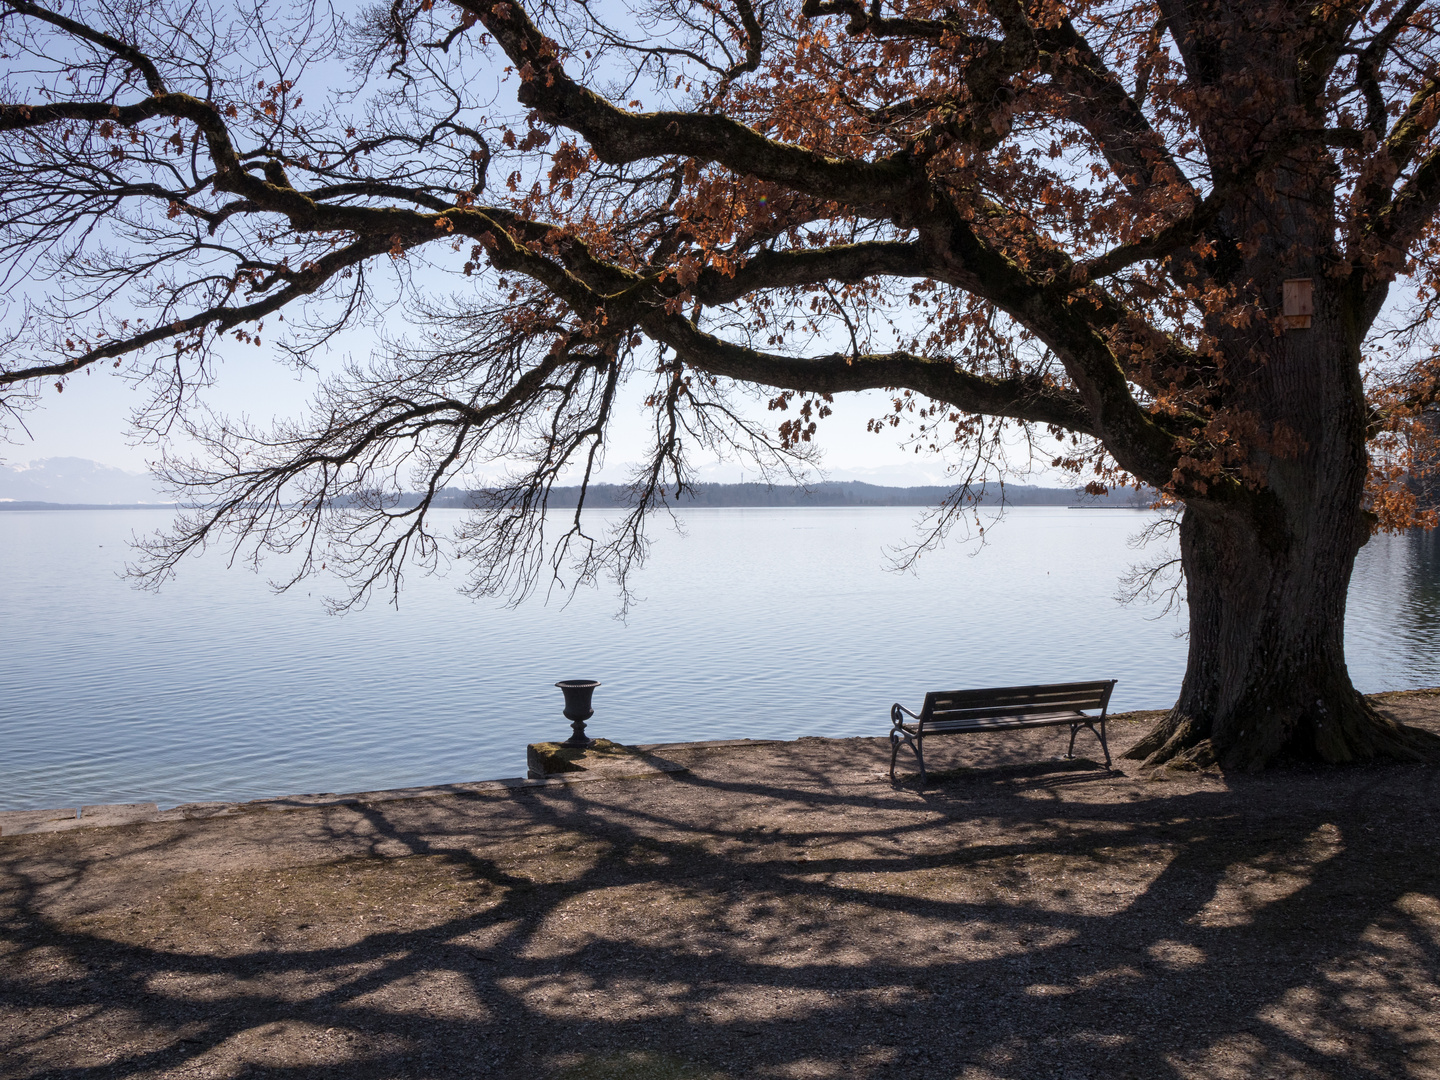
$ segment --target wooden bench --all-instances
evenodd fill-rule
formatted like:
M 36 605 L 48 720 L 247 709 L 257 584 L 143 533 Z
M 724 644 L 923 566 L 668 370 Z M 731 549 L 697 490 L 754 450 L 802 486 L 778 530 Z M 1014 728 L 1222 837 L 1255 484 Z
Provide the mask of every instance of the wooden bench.
M 1112 764 L 1105 734 L 1106 709 L 1116 680 L 979 689 L 928 693 L 919 715 L 897 703 L 892 706 L 892 754 L 890 776 L 894 781 L 896 758 L 902 743 L 910 746 L 919 761 L 921 785 L 927 781 L 922 742 L 929 736 L 999 731 L 1035 727 L 1070 726 L 1071 734 L 1067 757 L 1072 757 L 1075 739 L 1080 727 L 1089 728 L 1100 740 L 1107 770 Z M 1098 715 L 1086 711 L 1098 709 Z

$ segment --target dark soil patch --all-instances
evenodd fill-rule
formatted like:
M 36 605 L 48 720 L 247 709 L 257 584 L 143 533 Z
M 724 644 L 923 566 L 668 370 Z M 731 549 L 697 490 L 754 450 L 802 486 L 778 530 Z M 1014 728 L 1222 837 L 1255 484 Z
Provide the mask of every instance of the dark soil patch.
M 1375 1077 L 1440 1077 L 1440 770 L 1421 766 L 1294 770 L 1251 776 L 1106 771 L 1089 761 L 1061 761 L 1066 731 L 936 741 L 926 753 L 941 779 L 927 788 L 889 785 L 884 740 L 815 740 L 708 751 L 666 750 L 691 768 L 675 776 L 0 838 L 0 1075 L 7 1077 L 512 1077 L 685 1080 L 755 1077 Z M 1440 732 L 1440 696 L 1418 692 L 1380 700 L 1396 717 Z M 1123 751 L 1145 728 L 1118 722 L 1113 744 Z

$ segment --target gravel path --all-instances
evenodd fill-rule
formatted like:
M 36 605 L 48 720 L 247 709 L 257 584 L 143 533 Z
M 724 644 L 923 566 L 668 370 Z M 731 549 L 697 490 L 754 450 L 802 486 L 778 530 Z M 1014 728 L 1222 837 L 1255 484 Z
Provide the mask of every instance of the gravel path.
M 1440 1077 L 1440 769 L 1379 767 L 1241 775 L 1105 771 L 1090 761 L 1058 761 L 1068 734 L 1052 730 L 936 741 L 927 755 L 939 782 L 890 786 L 884 740 L 819 740 L 664 752 L 689 770 L 642 779 L 467 790 L 422 798 L 0 837 L 0 1077 L 336 1077 L 783 1078 Z M 1440 732 L 1440 692 L 1384 696 L 1396 716 Z M 1145 731 L 1141 722 L 1118 722 L 1112 740 L 1122 749 Z

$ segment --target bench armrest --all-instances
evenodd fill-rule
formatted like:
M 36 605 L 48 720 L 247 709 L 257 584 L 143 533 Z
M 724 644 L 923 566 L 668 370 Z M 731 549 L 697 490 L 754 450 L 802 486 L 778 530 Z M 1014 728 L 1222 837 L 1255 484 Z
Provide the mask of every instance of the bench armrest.
M 898 729 L 903 725 L 902 713 L 917 721 L 921 720 L 920 716 L 909 710 L 899 703 L 894 703 L 891 709 L 891 715 L 893 728 Z

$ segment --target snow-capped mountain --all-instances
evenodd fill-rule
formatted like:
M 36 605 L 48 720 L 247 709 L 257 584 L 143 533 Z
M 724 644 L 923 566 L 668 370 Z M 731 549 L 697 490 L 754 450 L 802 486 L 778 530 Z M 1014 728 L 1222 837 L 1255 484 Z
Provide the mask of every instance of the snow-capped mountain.
M 168 503 L 150 474 L 126 471 L 82 458 L 56 457 L 31 462 L 27 465 L 9 465 L 0 463 L 0 501 L 36 501 L 64 504 L 113 504 Z

